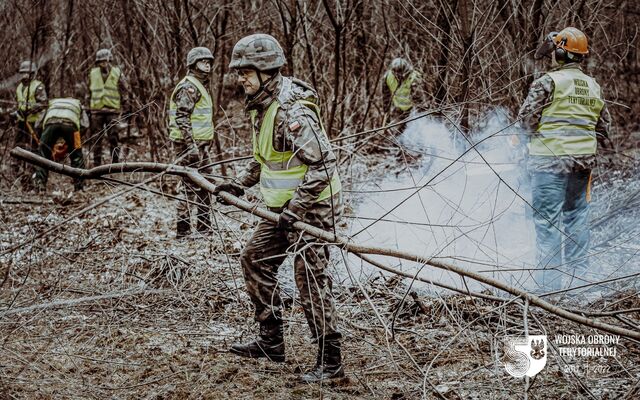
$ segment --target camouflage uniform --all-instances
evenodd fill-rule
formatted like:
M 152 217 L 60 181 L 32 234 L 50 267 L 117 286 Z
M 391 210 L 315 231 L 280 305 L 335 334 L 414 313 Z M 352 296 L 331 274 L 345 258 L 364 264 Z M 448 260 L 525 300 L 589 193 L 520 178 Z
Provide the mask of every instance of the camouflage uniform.
M 303 232 L 286 232 L 278 228 L 276 223 L 261 220 L 241 255 L 241 259 L 247 290 L 255 307 L 255 319 L 262 323 L 271 317 L 281 319 L 281 302 L 278 291 L 277 272 L 288 253 L 294 253 L 295 278 L 304 312 L 314 339 L 327 338 L 339 339 L 341 336 L 337 329 L 337 318 L 331 291 L 331 279 L 325 271 L 329 262 L 329 250 L 327 245 L 317 244 L 317 239 Z M 305 83 L 296 79 L 284 78 L 278 73 L 256 97 L 247 101 L 247 111 L 254 110 L 258 112 L 255 129 L 258 133 L 265 112 L 271 103 L 277 99 L 282 104 L 276 115 L 273 142 L 274 149 L 279 152 L 291 150 L 309 168 L 303 181 L 288 204 L 281 208 L 271 208 L 272 212 L 281 213 L 285 207 L 305 222 L 331 232 L 342 212 L 341 193 L 319 202 L 315 202 L 320 193 L 326 188 L 337 167 L 336 158 L 326 137 L 322 132 L 317 115 L 310 109 L 295 101 L 303 99 L 317 103 L 317 94 Z M 260 164 L 253 159 L 236 182 L 250 188 L 260 181 Z
M 30 126 L 33 130 L 33 134 L 29 130 L 26 124 L 26 115 L 22 119 L 17 121 L 17 131 L 14 140 L 13 147 L 21 147 L 36 153 L 38 152 L 38 144 L 33 135 L 35 135 L 38 139 L 42 131 L 39 120 L 35 125 Z M 41 84 L 36 87 L 35 94 L 36 106 L 29 110 L 29 114 L 36 114 L 46 109 L 48 99 L 44 84 Z M 29 164 L 12 157 L 11 158 L 11 169 L 17 177 L 22 169 L 25 175 L 29 178 L 30 172 L 33 168 Z M 22 83 L 28 88 L 30 80 Z
M 177 89 L 173 100 L 177 107 L 175 120 L 183 136 L 182 140 L 172 142 L 176 159 L 186 154 L 186 156 L 177 164 L 197 168 L 212 163 L 209 151 L 210 141 L 194 141 L 192 134 L 192 124 L 190 118 L 195 108 L 196 104 L 200 101 L 201 95 L 197 87 L 186 79 Z M 177 205 L 178 233 L 185 233 L 190 230 L 191 222 L 191 208 L 192 202 L 197 202 L 197 231 L 202 232 L 211 231 L 210 212 L 210 196 L 208 192 L 191 183 L 188 179 L 182 179 L 178 184 L 178 191 L 187 202 L 179 201 Z M 187 74 L 195 77 L 202 82 L 206 82 L 206 76 L 195 71 L 191 71 Z M 203 173 L 208 174 L 212 173 L 212 167 L 199 170 Z M 198 154 L 190 152 L 194 142 L 198 148 Z
M 122 110 L 116 110 L 108 108 L 104 108 L 99 110 L 90 110 L 90 128 L 93 139 L 94 137 L 93 152 L 93 165 L 98 166 L 102 164 L 103 144 L 105 137 L 109 143 L 113 163 L 119 162 L 121 157 L 121 151 L 118 146 L 119 142 L 118 121 L 120 119 Z M 118 83 L 119 90 L 121 97 L 121 103 L 124 107 L 128 102 L 129 87 L 125 76 L 122 71 Z M 102 78 L 106 82 L 111 70 L 111 65 L 106 69 L 101 69 Z M 88 105 L 91 100 L 87 97 L 86 101 Z

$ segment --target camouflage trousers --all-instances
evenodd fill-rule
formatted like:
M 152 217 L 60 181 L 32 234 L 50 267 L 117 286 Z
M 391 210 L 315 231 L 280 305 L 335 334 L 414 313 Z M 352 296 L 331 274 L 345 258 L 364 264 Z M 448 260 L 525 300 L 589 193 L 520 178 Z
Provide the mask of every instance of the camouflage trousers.
M 337 329 L 337 317 L 332 294 L 332 281 L 326 270 L 329 263 L 329 245 L 320 243 L 310 235 L 298 231 L 288 232 L 279 229 L 274 222 L 261 220 L 240 257 L 247 291 L 255 307 L 255 319 L 260 322 L 274 318 L 281 319 L 281 302 L 277 277 L 278 269 L 289 253 L 294 255 L 294 272 L 296 285 L 298 289 L 301 303 L 310 329 L 312 338 L 317 339 L 325 337 L 338 339 L 342 336 Z M 305 215 L 304 222 L 329 231 L 333 230 L 334 220 L 339 217 L 341 209 L 341 199 L 339 194 L 334 196 L 333 213 L 330 199 L 315 204 L 312 209 Z M 275 212 L 281 212 L 283 209 L 270 209 Z
M 118 131 L 118 124 L 119 114 L 115 112 L 111 113 L 107 112 L 92 112 L 90 119 L 90 128 L 92 137 L 94 141 L 93 146 L 93 166 L 97 166 L 102 165 L 103 144 L 105 139 L 109 142 L 110 150 L 110 161 L 114 163 L 119 163 L 121 156 L 121 150 L 118 146 L 119 142 Z
M 197 225 L 196 227 L 199 232 L 206 232 L 211 231 L 211 226 L 210 213 L 211 209 L 209 192 L 194 185 L 187 179 L 181 179 L 178 184 L 177 191 L 182 199 L 187 200 L 177 202 L 177 230 L 179 234 L 188 234 L 191 229 L 191 219 L 193 206 L 195 202 L 197 213 Z M 199 158 L 194 155 L 188 155 L 181 160 L 177 165 L 187 166 L 198 168 L 211 163 L 209 151 L 210 142 L 198 142 Z M 184 142 L 174 142 L 174 152 L 177 159 L 190 150 Z M 212 166 L 199 171 L 204 174 L 210 174 L 212 171 Z
M 405 120 L 411 116 L 411 109 L 404 111 L 394 107 L 390 113 L 390 121 L 387 123 L 396 123 Z M 390 129 L 396 137 L 400 135 L 404 132 L 407 127 L 408 122 L 405 122 Z

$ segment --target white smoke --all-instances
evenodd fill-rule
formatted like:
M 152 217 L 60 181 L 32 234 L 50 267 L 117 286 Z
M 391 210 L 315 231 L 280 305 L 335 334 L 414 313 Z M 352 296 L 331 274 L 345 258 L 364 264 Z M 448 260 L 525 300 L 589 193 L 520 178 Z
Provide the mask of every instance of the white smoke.
M 397 156 L 397 169 L 392 169 L 380 183 L 369 183 L 353 188 L 354 213 L 358 218 L 350 220 L 350 233 L 356 241 L 378 246 L 391 247 L 429 257 L 439 258 L 474 271 L 488 271 L 483 273 L 514 285 L 524 285 L 531 275 L 521 268 L 532 268 L 535 256 L 535 239 L 532 222 L 527 216 L 530 189 L 522 167 L 518 162 L 517 148 L 510 144 L 511 136 L 517 132 L 510 125 L 508 113 L 501 109 L 488 113 L 471 135 L 476 144 L 475 151 L 459 132 L 436 120 L 424 118 L 410 122 L 398 141 L 406 152 L 406 156 Z M 426 266 L 420 274 L 439 282 L 464 287 L 458 275 Z M 420 161 L 408 165 L 403 170 L 403 163 L 412 155 L 420 155 Z M 416 272 L 417 264 L 404 263 L 399 267 L 408 272 Z M 378 261 L 394 265 L 397 261 L 379 256 Z M 373 266 L 364 266 L 361 272 L 367 274 L 373 272 Z M 351 258 L 350 266 L 359 265 L 355 258 Z M 478 290 L 478 286 L 467 280 L 469 286 Z M 382 217 L 383 221 L 374 221 Z

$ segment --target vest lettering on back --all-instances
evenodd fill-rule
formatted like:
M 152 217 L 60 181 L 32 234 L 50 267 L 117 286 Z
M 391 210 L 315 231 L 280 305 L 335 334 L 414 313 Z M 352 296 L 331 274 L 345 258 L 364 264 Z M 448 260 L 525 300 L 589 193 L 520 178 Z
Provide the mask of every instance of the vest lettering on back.
M 595 128 L 604 103 L 600 96 L 600 88 L 596 81 L 578 69 L 568 68 L 547 73 L 554 83 L 553 101 L 544 107 L 536 134 L 529 143 L 529 151 L 532 156 L 577 156 L 595 154 L 597 148 L 597 144 Z

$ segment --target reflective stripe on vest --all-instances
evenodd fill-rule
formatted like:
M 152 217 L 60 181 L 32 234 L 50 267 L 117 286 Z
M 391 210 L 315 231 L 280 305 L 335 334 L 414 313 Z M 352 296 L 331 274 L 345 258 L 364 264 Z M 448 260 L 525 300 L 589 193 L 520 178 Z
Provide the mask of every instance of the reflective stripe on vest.
M 93 110 L 97 110 L 107 108 L 119 110 L 121 106 L 120 94 L 118 84 L 121 74 L 121 70 L 117 67 L 112 67 L 106 81 L 103 81 L 102 73 L 99 67 L 94 67 L 90 72 L 90 93 L 91 91 L 90 108 Z
M 49 106 L 44 119 L 44 125 L 46 126 L 49 120 L 53 118 L 58 119 L 63 119 L 73 123 L 79 131 L 80 125 L 81 104 L 79 100 L 71 98 L 59 98 L 57 99 L 53 99 L 49 101 Z
M 397 108 L 403 111 L 410 110 L 413 106 L 411 91 L 411 87 L 413 83 L 420 75 L 415 71 L 412 71 L 408 77 L 399 85 L 398 81 L 392 71 L 388 71 L 386 75 L 386 83 L 392 95 L 393 105 Z
M 308 166 L 302 163 L 291 151 L 279 152 L 273 148 L 273 137 L 276 117 L 280 104 L 275 100 L 266 111 L 261 124 L 259 133 L 255 133 L 256 110 L 250 112 L 253 131 L 252 139 L 254 158 L 261 164 L 260 189 L 265 204 L 269 207 L 281 207 L 288 201 L 292 199 L 296 190 L 303 182 Z M 315 202 L 323 201 L 341 190 L 341 183 L 336 170 L 330 183 L 319 195 Z M 318 117 L 323 134 L 327 135 L 322 124 L 319 109 L 316 104 L 302 100 L 298 102 L 312 109 Z
M 596 153 L 597 145 L 595 128 L 604 104 L 601 98 L 600 87 L 594 79 L 575 68 L 570 68 L 547 73 L 553 80 L 555 86 L 552 103 L 543 109 L 536 136 L 532 138 L 528 148 L 531 155 L 540 156 L 591 155 Z
M 26 86 L 21 83 L 18 86 L 16 90 L 16 96 L 18 105 L 18 109 L 23 112 L 27 112 L 35 107 L 37 102 L 35 95 L 38 86 L 43 83 L 37 80 L 32 80 L 28 86 Z M 42 112 L 36 113 L 27 113 L 27 121 L 32 124 L 36 122 L 40 116 Z
M 201 97 L 191 114 L 190 118 L 192 130 L 192 135 L 194 140 L 205 141 L 213 140 L 214 131 L 213 116 L 213 103 L 209 93 L 197 78 L 189 76 L 185 76 L 178 84 L 172 93 L 170 101 L 170 107 L 168 112 L 169 118 L 169 137 L 173 140 L 182 140 L 183 136 L 175 120 L 176 116 L 177 108 L 174 98 L 178 87 L 187 80 L 195 86 L 199 90 Z

